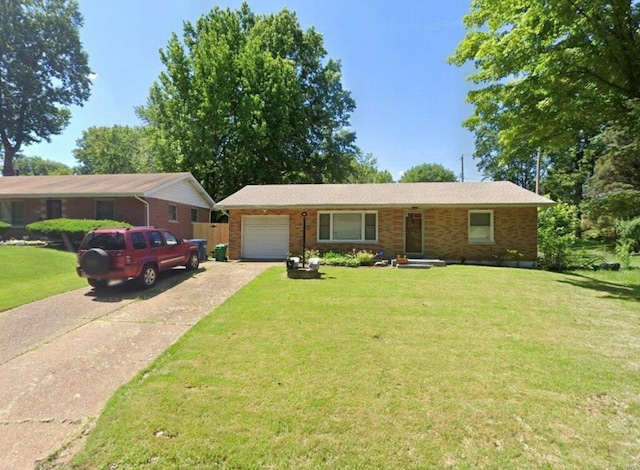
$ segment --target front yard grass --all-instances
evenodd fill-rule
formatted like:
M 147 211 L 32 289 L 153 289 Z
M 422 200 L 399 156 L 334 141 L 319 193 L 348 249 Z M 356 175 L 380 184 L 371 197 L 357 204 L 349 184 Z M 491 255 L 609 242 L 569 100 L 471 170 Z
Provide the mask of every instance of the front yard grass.
M 31 302 L 81 287 L 86 285 L 86 280 L 79 278 L 75 272 L 76 254 L 48 248 L 23 246 L 0 246 L 0 312 Z
M 424 270 L 322 268 L 324 280 L 300 281 L 287 279 L 283 268 L 272 268 L 200 322 L 154 363 L 112 397 L 85 446 L 72 463 L 75 468 L 353 468 L 634 468 L 640 464 L 640 271 L 627 271 L 624 278 L 612 273 L 561 274 L 530 270 L 461 266 Z

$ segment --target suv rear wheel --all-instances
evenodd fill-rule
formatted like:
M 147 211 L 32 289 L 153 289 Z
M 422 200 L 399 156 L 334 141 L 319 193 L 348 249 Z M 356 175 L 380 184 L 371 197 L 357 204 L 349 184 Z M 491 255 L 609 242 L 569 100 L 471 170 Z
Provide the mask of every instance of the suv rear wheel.
M 191 253 L 190 253 L 188 261 L 186 265 L 187 270 L 194 270 L 198 269 L 199 265 L 199 253 L 193 252 Z
M 97 279 L 89 278 L 88 281 L 89 285 L 97 289 L 99 289 L 106 288 L 108 285 L 108 281 L 103 279 Z
M 144 266 L 142 271 L 138 279 L 138 282 L 140 286 L 146 289 L 154 286 L 156 282 L 158 276 L 158 272 L 156 268 L 153 264 L 148 264 Z

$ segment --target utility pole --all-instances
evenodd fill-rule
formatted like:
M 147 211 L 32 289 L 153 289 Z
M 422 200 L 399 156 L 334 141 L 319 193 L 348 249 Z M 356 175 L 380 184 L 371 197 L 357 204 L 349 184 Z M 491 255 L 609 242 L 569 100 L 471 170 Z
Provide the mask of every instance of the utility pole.
M 542 151 L 542 147 L 539 147 L 538 149 L 536 161 L 536 165 L 535 186 L 535 193 L 539 195 L 539 189 L 540 171 L 541 157 Z
M 464 182 L 464 155 L 462 154 L 460 159 L 461 163 L 461 182 Z

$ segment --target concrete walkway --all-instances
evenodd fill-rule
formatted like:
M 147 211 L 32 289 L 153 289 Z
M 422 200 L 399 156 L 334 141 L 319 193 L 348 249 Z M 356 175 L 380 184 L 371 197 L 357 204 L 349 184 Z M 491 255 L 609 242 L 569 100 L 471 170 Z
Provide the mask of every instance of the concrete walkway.
M 141 292 L 128 283 L 98 292 L 89 286 L 0 313 L 0 469 L 17 469 L 50 468 L 67 461 L 79 450 L 109 397 L 178 339 L 183 333 L 239 289 L 274 263 L 217 263 L 210 261 L 202 264 L 199 272 L 189 273 L 178 269 L 162 275 L 160 282 L 150 291 Z

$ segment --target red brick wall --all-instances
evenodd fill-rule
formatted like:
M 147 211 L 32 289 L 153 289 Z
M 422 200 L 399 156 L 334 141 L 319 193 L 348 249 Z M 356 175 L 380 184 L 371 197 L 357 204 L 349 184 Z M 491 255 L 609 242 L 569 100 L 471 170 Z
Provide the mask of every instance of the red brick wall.
M 500 208 L 494 209 L 494 244 L 470 244 L 467 239 L 468 227 L 468 210 L 464 209 L 446 208 L 448 209 L 430 209 L 425 212 L 425 256 L 451 260 L 470 260 L 491 261 L 495 260 L 495 256 L 504 254 L 508 250 L 517 250 L 523 255 L 521 261 L 535 261 L 537 257 L 537 208 Z
M 191 212 L 192 206 L 186 205 L 164 200 L 151 198 L 148 199 L 150 210 L 150 225 L 166 228 L 173 232 L 178 238 L 193 238 L 193 226 L 191 220 Z M 198 209 L 198 222 L 209 222 L 209 211 L 206 209 Z M 177 205 L 177 221 L 169 221 L 169 205 Z
M 150 220 L 149 224 L 169 229 L 181 238 L 193 238 L 193 229 L 191 221 L 191 206 L 178 204 L 178 222 L 172 222 L 168 220 L 170 202 L 158 199 L 148 199 L 150 210 Z M 136 198 L 115 198 L 115 220 L 128 222 L 133 225 L 146 225 L 146 205 Z M 62 198 L 62 218 L 68 218 L 91 219 L 95 218 L 95 204 L 96 198 Z M 24 199 L 25 224 L 47 219 L 47 199 Z M 34 235 L 25 228 L 11 228 L 2 237 L 7 238 L 20 238 Z M 208 222 L 210 215 L 207 209 L 198 208 L 198 222 Z M 102 200 L 106 200 L 111 198 L 97 198 Z
M 422 210 L 423 221 L 425 256 L 449 260 L 463 260 L 495 261 L 495 257 L 509 250 L 518 250 L 523 256 L 521 261 L 535 261 L 537 256 L 537 208 L 498 208 L 494 210 L 494 244 L 469 244 L 468 239 L 468 209 L 444 208 Z M 331 209 L 306 209 L 306 249 L 317 249 L 323 252 L 331 250 L 344 252 L 354 249 L 358 250 L 362 249 L 374 252 L 384 251 L 384 258 L 392 258 L 404 252 L 404 237 L 405 209 L 378 209 L 378 243 L 326 243 L 317 241 L 317 212 Z M 290 215 L 290 227 L 289 252 L 296 254 L 302 253 L 302 209 L 294 210 L 229 210 L 229 236 L 230 244 L 228 252 L 229 259 L 240 259 L 241 253 L 242 215 Z

